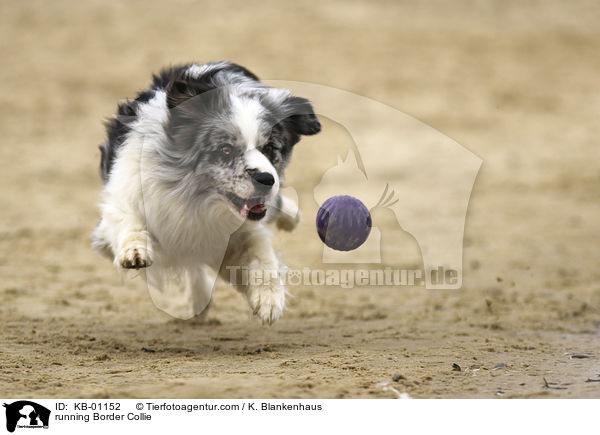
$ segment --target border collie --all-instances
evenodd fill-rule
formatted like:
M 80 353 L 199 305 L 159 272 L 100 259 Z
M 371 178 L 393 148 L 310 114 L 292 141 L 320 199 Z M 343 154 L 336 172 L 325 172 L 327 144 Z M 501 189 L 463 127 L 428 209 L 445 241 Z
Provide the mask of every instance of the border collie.
M 139 93 L 136 99 L 119 105 L 117 115 L 106 123 L 107 138 L 101 148 L 100 174 L 104 183 L 100 222 L 92 234 L 92 245 L 95 250 L 111 259 L 119 269 L 142 269 L 150 286 L 162 290 L 174 283 L 188 295 L 192 315 L 204 315 L 212 299 L 214 280 L 210 278 L 210 268 L 228 280 L 232 268 L 247 268 L 251 270 L 279 271 L 281 266 L 271 245 L 271 233 L 264 224 L 275 223 L 280 229 L 291 230 L 296 226 L 299 216 L 296 204 L 280 194 L 285 169 L 290 160 L 293 148 L 303 135 L 315 135 L 322 128 L 309 101 L 292 95 L 290 91 L 265 86 L 250 70 L 233 63 L 221 61 L 200 65 L 192 64 L 168 68 L 154 76 L 152 86 Z M 286 291 L 277 273 L 259 283 L 235 282 L 235 287 L 246 295 L 252 312 L 264 323 L 270 324 L 279 318 L 285 306 Z

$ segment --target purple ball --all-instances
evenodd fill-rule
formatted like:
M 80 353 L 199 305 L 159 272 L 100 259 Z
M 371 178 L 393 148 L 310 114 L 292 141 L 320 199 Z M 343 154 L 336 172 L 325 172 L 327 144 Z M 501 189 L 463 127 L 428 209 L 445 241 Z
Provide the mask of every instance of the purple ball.
M 342 251 L 350 251 L 355 249 L 362 245 L 368 237 L 370 233 L 372 225 L 372 221 L 370 213 L 366 206 L 359 200 L 351 196 L 343 195 L 332 197 L 325 201 L 320 208 L 317 214 L 316 221 L 317 230 L 320 238 L 326 245 L 335 250 Z

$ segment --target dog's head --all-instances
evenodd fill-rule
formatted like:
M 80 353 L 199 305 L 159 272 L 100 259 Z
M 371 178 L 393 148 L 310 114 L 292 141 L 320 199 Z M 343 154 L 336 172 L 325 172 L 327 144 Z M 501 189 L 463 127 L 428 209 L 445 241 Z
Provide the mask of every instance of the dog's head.
M 250 72 L 234 64 L 226 64 L 221 68 L 207 69 L 203 72 L 190 68 L 172 77 L 167 87 L 167 101 L 170 112 L 168 131 L 170 140 L 165 155 L 173 166 L 183 170 L 180 187 L 198 197 L 210 197 L 227 203 L 232 211 L 244 218 L 257 221 L 265 217 L 268 207 L 274 205 L 284 171 L 290 160 L 293 148 L 302 135 L 312 135 L 320 132 L 321 126 L 308 100 L 294 96 L 288 91 L 265 86 Z

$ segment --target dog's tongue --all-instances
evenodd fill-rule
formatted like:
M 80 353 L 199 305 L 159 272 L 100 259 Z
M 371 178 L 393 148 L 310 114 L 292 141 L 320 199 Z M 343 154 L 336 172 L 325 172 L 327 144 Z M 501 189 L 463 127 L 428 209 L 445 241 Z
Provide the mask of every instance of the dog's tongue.
M 259 214 L 265 211 L 266 210 L 266 206 L 265 205 L 261 203 L 262 204 L 257 204 L 253 206 L 248 210 L 251 212 L 257 214 Z
M 242 216 L 246 217 L 249 212 L 256 214 L 258 214 L 263 213 L 266 209 L 266 205 L 258 200 L 249 200 L 249 201 L 245 203 L 240 211 L 242 215 Z

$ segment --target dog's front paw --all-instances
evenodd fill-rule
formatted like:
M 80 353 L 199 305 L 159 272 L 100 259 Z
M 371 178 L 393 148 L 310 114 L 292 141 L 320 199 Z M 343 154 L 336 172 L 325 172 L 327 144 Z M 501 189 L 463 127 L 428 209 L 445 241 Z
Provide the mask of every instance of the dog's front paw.
M 127 269 L 137 269 L 149 267 L 152 263 L 152 247 L 147 232 L 132 232 L 125 237 L 121 243 L 122 247 L 115 259 L 115 265 Z
M 149 252 L 146 248 L 141 246 L 135 247 L 127 247 L 122 250 L 117 258 L 118 265 L 125 269 L 137 269 L 149 267 L 152 263 Z
M 120 244 L 122 247 L 115 258 L 115 266 L 127 269 L 137 269 L 150 267 L 152 263 L 152 247 L 148 233 L 144 231 L 135 231 L 127 234 L 127 236 L 122 239 Z
M 281 315 L 285 307 L 285 295 L 286 291 L 284 286 L 280 284 L 267 284 L 249 288 L 247 294 L 249 303 L 254 315 L 255 315 L 261 320 L 263 324 L 273 324 Z
M 291 231 L 296 228 L 301 218 L 301 214 L 297 204 L 288 198 L 281 196 L 281 209 L 280 214 L 276 220 L 276 224 L 277 228 L 286 231 Z

